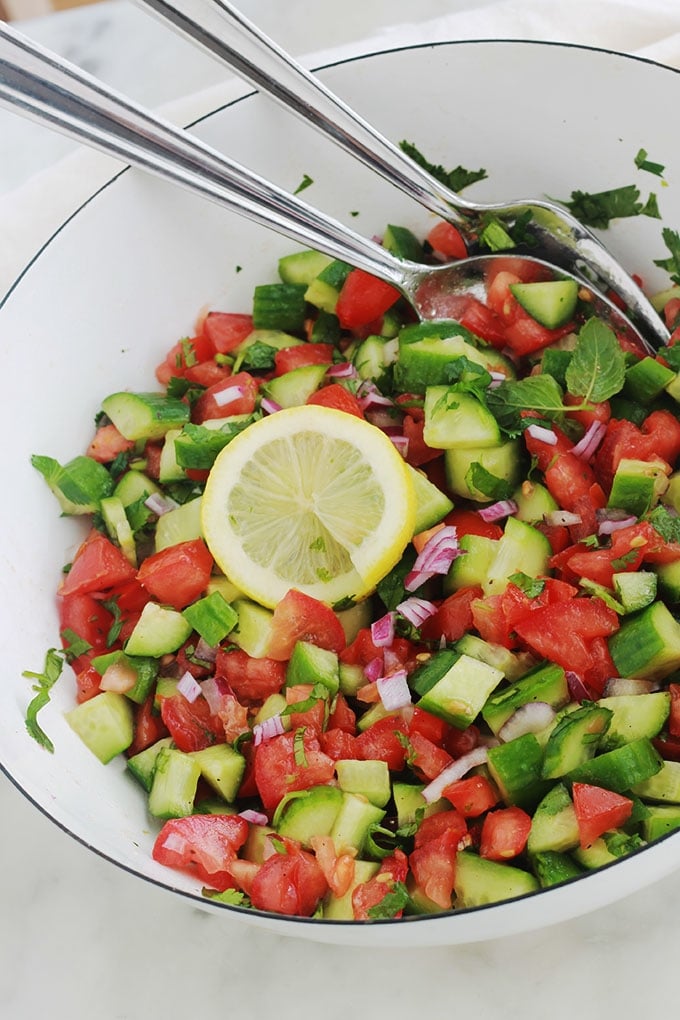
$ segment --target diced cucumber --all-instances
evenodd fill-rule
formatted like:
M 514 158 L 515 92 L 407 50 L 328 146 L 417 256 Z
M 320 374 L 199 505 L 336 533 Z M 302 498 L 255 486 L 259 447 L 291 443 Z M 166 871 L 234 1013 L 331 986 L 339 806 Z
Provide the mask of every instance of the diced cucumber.
M 105 467 L 90 457 L 80 456 L 74 458 L 62 466 L 54 458 L 34 454 L 31 458 L 31 465 L 42 474 L 50 489 L 57 499 L 63 513 L 70 515 L 92 514 L 98 510 L 101 500 L 111 495 L 113 490 L 113 484 L 111 476 Z
M 214 647 L 230 633 L 238 621 L 238 615 L 236 611 L 223 597 L 218 591 L 214 591 L 183 609 L 184 617 L 198 634 L 210 647 Z
M 342 795 L 342 802 L 330 832 L 337 853 L 354 852 L 360 855 L 370 828 L 380 823 L 385 815 L 385 810 L 374 805 L 366 798 L 358 794 L 339 791 Z
M 480 480 L 476 480 L 475 472 L 480 468 L 494 479 L 512 487 L 516 486 L 519 478 L 520 464 L 520 449 L 518 440 L 510 439 L 497 446 L 475 449 L 452 448 L 444 451 L 444 459 L 448 490 L 455 495 L 478 502 L 488 503 L 490 497 L 487 489 L 480 487 Z
M 231 371 L 236 372 L 251 365 L 257 356 L 257 363 L 259 368 L 274 368 L 276 351 L 301 345 L 305 342 L 301 337 L 277 328 L 259 328 L 252 331 L 234 350 L 234 362 Z
M 122 502 L 119 497 L 111 496 L 100 500 L 100 510 L 109 536 L 120 548 L 126 558 L 133 566 L 137 566 L 137 553 L 133 533 Z
M 263 722 L 267 719 L 280 714 L 287 708 L 288 704 L 286 697 L 280 693 L 276 692 L 267 697 L 256 713 L 253 719 L 253 724 L 259 724 Z M 282 723 L 286 729 L 289 722 L 289 717 L 283 717 Z
M 498 446 L 501 439 L 500 429 L 496 420 L 479 399 L 470 393 L 458 392 L 450 387 L 437 385 L 427 387 L 425 394 L 423 439 L 428 446 L 434 449 L 479 449 Z
M 455 321 L 431 323 L 422 323 L 405 327 L 399 332 L 399 354 L 395 367 L 395 384 L 401 392 L 424 393 L 427 387 L 433 385 L 446 385 L 450 380 L 449 367 L 452 360 L 463 356 L 489 371 L 500 371 L 509 378 L 514 378 L 515 371 L 510 360 L 490 346 L 480 346 L 471 333 Z
M 440 488 L 430 481 L 423 472 L 406 463 L 407 469 L 412 482 L 416 500 L 416 517 L 413 534 L 417 534 L 430 528 L 441 521 L 453 508 L 453 503 Z
M 118 392 L 106 397 L 102 403 L 102 409 L 118 430 L 126 439 L 135 441 L 161 439 L 170 429 L 180 429 L 189 421 L 190 411 L 188 404 L 179 399 L 159 393 L 140 393 Z
M 498 543 L 495 556 L 489 567 L 487 577 L 482 585 L 486 595 L 502 593 L 507 586 L 510 576 L 519 571 L 531 577 L 536 577 L 546 574 L 552 549 L 547 538 L 541 531 L 529 524 L 514 517 L 509 517 L 506 522 L 503 535 Z
M 379 380 L 384 373 L 387 366 L 395 360 L 396 354 L 394 342 L 382 336 L 371 335 L 359 344 L 352 356 L 352 362 L 361 379 Z
M 656 680 L 663 679 L 680 667 L 680 625 L 662 601 L 657 601 L 640 612 L 623 619 L 619 630 L 607 640 L 610 653 L 620 676 Z
M 624 387 L 624 394 L 637 402 L 644 404 L 649 404 L 657 398 L 669 384 L 673 383 L 676 377 L 676 373 L 656 358 L 649 356 L 637 360 L 626 369 L 626 377 Z
M 240 856 L 245 860 L 258 864 L 262 864 L 271 851 L 272 846 L 270 837 L 276 835 L 275 829 L 267 825 L 250 825 L 248 837 L 243 847 L 240 852 Z
M 229 579 L 222 575 L 212 575 L 209 581 L 206 590 L 206 594 L 210 594 L 214 592 L 219 592 L 226 602 L 232 604 L 239 598 L 243 598 L 243 594 Z
M 450 804 L 444 797 L 432 803 L 428 803 L 422 795 L 424 785 L 395 781 L 392 788 L 392 793 L 397 815 L 397 823 L 399 828 L 419 822 L 421 818 L 425 818 L 450 808 Z
M 122 665 L 133 671 L 137 678 L 134 686 L 126 693 L 126 697 L 138 704 L 142 704 L 150 693 L 158 673 L 158 663 L 155 658 L 148 656 L 131 656 L 120 650 L 117 650 L 94 657 L 91 662 L 94 669 L 103 676 L 108 668 L 115 665 Z
M 622 457 L 617 467 L 612 484 L 608 501 L 608 506 L 623 510 L 637 517 L 642 516 L 655 506 L 666 487 L 668 466 L 661 460 L 645 461 Z
M 161 492 L 160 486 L 143 472 L 136 470 L 129 470 L 120 478 L 113 491 L 113 495 L 120 500 L 126 509 L 133 504 L 145 499 L 152 494 Z
M 601 749 L 610 750 L 643 737 L 654 738 L 659 734 L 665 724 L 670 712 L 670 695 L 666 690 L 647 694 L 614 696 L 598 699 L 598 705 L 612 712 L 610 728 L 604 735 Z
M 521 706 L 530 702 L 545 702 L 558 710 L 569 703 L 569 691 L 564 668 L 552 663 L 546 663 L 533 670 L 511 685 L 496 692 L 488 699 L 482 711 L 482 716 L 493 732 L 497 734 L 505 723 Z
M 487 763 L 490 774 L 506 804 L 515 805 L 529 811 L 533 810 L 545 795 L 551 785 L 541 777 L 544 751 L 534 733 L 527 733 L 508 742 L 489 748 Z
M 262 284 L 255 287 L 253 297 L 253 324 L 255 329 L 279 329 L 285 332 L 297 333 L 303 330 L 306 311 L 305 293 L 307 289 L 306 284 L 288 283 Z
M 345 633 L 346 644 L 351 644 L 355 639 L 358 633 L 362 628 L 370 626 L 371 620 L 371 606 L 370 601 L 365 600 L 354 604 L 345 609 L 339 609 L 335 610 Z
M 565 325 L 574 315 L 578 298 L 578 284 L 574 279 L 510 284 L 510 290 L 518 302 L 531 317 L 548 329 L 555 329 Z
M 127 768 L 148 793 L 151 789 L 156 759 L 161 750 L 172 746 L 172 737 L 163 737 L 153 744 L 127 759 Z
M 286 686 L 293 686 L 301 684 L 321 684 L 328 690 L 331 696 L 337 694 L 340 685 L 339 664 L 338 655 L 331 650 L 324 649 L 310 642 L 304 641 L 298 641 L 295 645 L 286 670 Z
M 487 641 L 471 633 L 467 633 L 456 642 L 456 650 L 469 656 L 476 658 L 501 671 L 507 680 L 512 683 L 526 674 L 534 663 L 534 659 L 530 654 L 521 652 L 514 652 L 501 645 Z
M 612 579 L 615 593 L 625 613 L 631 613 L 646 607 L 655 600 L 657 592 L 657 574 L 651 571 L 637 570 L 639 571 L 615 572 Z
M 499 540 L 471 534 L 467 534 L 460 537 L 459 545 L 463 554 L 454 559 L 444 580 L 444 593 L 448 594 L 469 586 L 482 586 L 487 580 L 490 568 L 496 557 L 498 550 Z
M 339 690 L 344 696 L 355 697 L 358 691 L 369 682 L 367 679 L 362 666 L 341 662 L 339 664 Z
M 542 888 L 548 888 L 574 878 L 580 877 L 583 873 L 582 869 L 569 854 L 550 850 L 534 854 L 532 861 L 533 870 Z
M 129 656 L 149 656 L 157 658 L 165 654 L 176 651 L 188 638 L 192 631 L 192 627 L 180 612 L 149 601 L 145 606 L 126 643 L 125 650 Z
M 203 537 L 201 518 L 202 497 L 199 496 L 161 515 L 157 522 L 154 543 L 156 552 L 180 543 Z
M 456 859 L 456 873 L 455 882 L 456 904 L 459 908 L 473 908 L 496 902 L 508 900 L 537 891 L 540 887 L 535 876 L 517 867 L 482 858 L 473 852 L 465 850 L 458 853 Z
M 222 799 L 229 803 L 235 800 L 242 780 L 246 765 L 245 758 L 229 744 L 220 743 L 195 751 L 189 752 L 189 756 L 198 764 L 201 776 Z
M 531 481 L 525 481 L 515 491 L 512 497 L 518 508 L 514 516 L 521 521 L 532 524 L 543 521 L 544 516 L 558 509 L 558 504 L 546 487 L 540 483 Z
M 262 393 L 284 408 L 304 405 L 308 399 L 319 387 L 324 379 L 329 366 L 325 364 L 314 364 L 301 366 L 274 378 L 263 384 Z
M 423 262 L 423 246 L 412 231 L 402 226 L 388 224 L 383 236 L 383 247 L 399 258 L 417 262 Z
M 391 796 L 391 789 L 388 765 L 384 760 L 365 760 L 343 759 L 336 762 L 336 772 L 340 789 L 348 793 L 360 794 L 376 806 L 382 808 L 386 806 Z
M 579 846 L 580 838 L 578 824 L 572 800 L 565 786 L 558 782 L 545 795 L 536 808 L 532 820 L 532 824 L 526 848 L 531 856 L 547 852 L 562 852 L 571 850 Z
M 238 621 L 235 627 L 231 632 L 231 641 L 253 658 L 261 658 L 265 656 L 270 643 L 272 627 L 273 611 L 245 598 L 237 598 L 232 605 L 238 616 Z
M 351 270 L 351 266 L 340 260 L 334 260 L 328 264 L 308 286 L 305 292 L 305 300 L 316 307 L 327 313 L 334 313 L 340 291 L 347 276 Z
M 655 805 L 649 807 L 649 812 L 642 823 L 642 831 L 644 838 L 648 841 L 652 841 L 680 828 L 680 806 L 674 805 Z
M 661 770 L 646 780 L 635 785 L 632 789 L 632 793 L 645 801 L 660 802 L 667 802 L 680 805 L 680 762 L 666 760 L 663 764 Z
M 279 258 L 278 267 L 279 275 L 283 283 L 302 284 L 308 286 L 331 261 L 330 257 L 318 251 L 308 249 Z
M 105 691 L 78 705 L 65 714 L 66 721 L 87 747 L 104 765 L 129 747 L 132 742 L 134 734 L 134 720 L 131 702 L 123 695 L 110 691 Z
M 648 738 L 641 738 L 599 755 L 573 769 L 565 778 L 570 782 L 577 782 L 603 787 L 617 793 L 624 793 L 637 784 L 650 778 L 661 770 L 663 761 Z
M 664 564 L 655 564 L 655 571 L 657 579 L 658 592 L 665 601 L 665 602 L 675 606 L 680 602 L 680 560 Z
M 201 773 L 199 764 L 190 755 L 173 748 L 166 747 L 161 749 L 157 755 L 148 802 L 149 811 L 153 816 L 164 819 L 192 815 L 197 786 Z
M 476 718 L 490 695 L 504 678 L 502 672 L 494 667 L 482 661 L 463 654 L 449 668 L 421 697 L 417 703 L 418 707 L 440 718 L 459 729 L 466 729 Z
M 547 779 L 555 779 L 563 776 L 595 755 L 609 727 L 613 712 L 601 702 L 597 705 L 586 705 L 564 716 L 553 729 L 547 741 L 542 769 L 542 778 Z
M 379 863 L 371 861 L 358 860 L 354 861 L 354 876 L 349 888 L 341 897 L 329 892 L 323 902 L 323 916 L 325 920 L 344 921 L 354 921 L 354 912 L 352 902 L 353 893 L 357 887 L 371 880 L 379 870 Z
M 175 441 L 182 435 L 182 429 L 169 429 L 165 434 L 161 451 L 158 476 L 161 485 L 166 485 L 173 482 L 186 480 L 187 476 L 185 468 L 179 464 L 175 446 Z
M 579 846 L 573 851 L 573 855 L 578 864 L 588 870 L 595 870 L 616 861 L 636 847 L 644 844 L 638 837 L 627 837 L 623 830 L 613 829 L 586 847 Z M 614 853 L 608 844 L 609 840 L 616 845 L 618 852 Z

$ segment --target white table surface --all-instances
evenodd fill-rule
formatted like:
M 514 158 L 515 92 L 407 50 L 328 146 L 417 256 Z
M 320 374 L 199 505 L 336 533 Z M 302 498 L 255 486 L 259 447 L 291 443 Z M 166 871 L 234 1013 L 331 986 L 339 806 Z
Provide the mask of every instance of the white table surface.
M 0 1020 L 123 1020 L 274 1016 L 284 1020 L 321 1013 L 326 1020 L 339 1020 L 353 1014 L 400 1020 L 419 1015 L 534 1020 L 627 1018 L 677 1013 L 678 908 L 680 904 L 680 873 L 609 908 L 541 932 L 469 946 L 408 951 L 364 950 L 299 942 L 204 913 L 117 869 L 74 841 L 40 813 L 0 773 Z M 145 102 L 156 106 L 218 82 L 224 74 L 213 62 L 191 50 L 153 20 L 122 2 L 110 2 L 22 24 L 23 31 Z M 346 0 L 340 4 L 242 0 L 241 8 L 286 47 L 299 54 L 350 42 L 398 21 L 432 17 L 468 5 L 462 0 L 419 0 L 416 13 L 412 0 Z M 11 190 L 70 150 L 71 143 L 0 111 L 0 194 Z

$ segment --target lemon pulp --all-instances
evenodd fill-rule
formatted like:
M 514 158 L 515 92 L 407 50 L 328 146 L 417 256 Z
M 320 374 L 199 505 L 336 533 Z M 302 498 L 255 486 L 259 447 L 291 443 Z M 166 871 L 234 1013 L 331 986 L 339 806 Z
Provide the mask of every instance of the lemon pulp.
M 210 472 L 202 503 L 203 535 L 217 563 L 233 583 L 249 597 L 266 606 L 273 606 L 293 587 L 330 603 L 365 597 L 400 558 L 414 530 L 415 496 L 407 467 L 387 436 L 373 425 L 343 412 L 319 406 L 302 406 L 279 411 L 252 424 L 223 449 Z

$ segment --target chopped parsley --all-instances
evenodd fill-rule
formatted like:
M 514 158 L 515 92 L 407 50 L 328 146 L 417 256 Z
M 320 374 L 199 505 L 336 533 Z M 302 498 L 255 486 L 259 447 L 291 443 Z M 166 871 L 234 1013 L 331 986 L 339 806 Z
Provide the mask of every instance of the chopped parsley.
M 313 179 L 309 175 L 305 173 L 300 183 L 295 190 L 293 194 L 298 194 L 306 189 L 314 183 Z
M 453 191 L 459 192 L 470 185 L 487 177 L 487 170 L 481 169 L 474 171 L 466 169 L 459 165 L 451 170 L 447 170 L 441 165 L 430 162 L 417 148 L 413 143 L 403 140 L 398 144 L 402 151 L 435 178 Z
M 545 580 L 532 577 L 522 572 L 518 572 L 509 576 L 508 580 L 517 587 L 529 598 L 536 598 L 542 593 L 545 587 Z
M 410 899 L 406 886 L 401 882 L 395 882 L 392 887 L 385 895 L 380 902 L 369 908 L 367 913 L 370 919 L 387 919 L 396 917 L 407 905 Z
M 660 219 L 656 195 L 650 194 L 645 204 L 640 201 L 640 191 L 634 184 L 592 193 L 576 190 L 571 192 L 570 200 L 562 202 L 584 225 L 605 230 L 610 224 L 610 220 L 644 215 Z
M 680 233 L 669 228 L 662 229 L 662 237 L 664 242 L 670 253 L 670 257 L 665 259 L 654 260 L 654 264 L 668 272 L 672 281 L 680 285 Z
M 648 154 L 644 148 L 640 148 L 635 157 L 635 165 L 640 169 L 648 172 L 660 177 L 662 177 L 665 169 L 665 165 L 651 161 L 647 158 Z

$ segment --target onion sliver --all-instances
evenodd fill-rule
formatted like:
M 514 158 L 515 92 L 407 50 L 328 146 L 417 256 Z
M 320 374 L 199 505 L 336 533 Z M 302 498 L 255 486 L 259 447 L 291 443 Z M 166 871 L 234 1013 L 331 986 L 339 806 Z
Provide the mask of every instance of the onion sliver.
M 421 792 L 427 803 L 433 803 L 440 799 L 445 789 L 454 782 L 462 778 L 473 768 L 486 763 L 488 751 L 486 747 L 479 746 L 473 749 L 449 765 L 425 787 Z
M 556 713 L 552 706 L 545 702 L 536 701 L 527 703 L 516 710 L 504 724 L 498 733 L 500 740 L 506 742 L 528 733 L 536 733 L 546 728 L 555 719 Z

